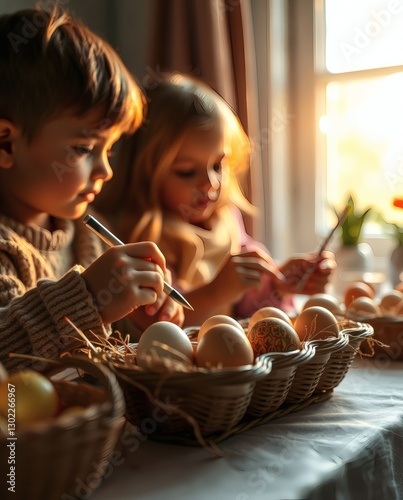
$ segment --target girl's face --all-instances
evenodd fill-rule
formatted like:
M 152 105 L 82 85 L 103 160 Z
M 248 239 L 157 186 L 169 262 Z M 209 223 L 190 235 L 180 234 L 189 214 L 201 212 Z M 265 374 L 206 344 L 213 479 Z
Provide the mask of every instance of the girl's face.
M 70 113 L 66 113 L 44 125 L 38 135 L 29 143 L 21 133 L 10 143 L 13 153 L 12 166 L 0 169 L 1 191 L 0 207 L 1 211 L 25 224 L 34 224 L 50 228 L 50 220 L 49 215 L 67 219 L 76 219 L 84 214 L 88 205 L 102 189 L 103 183 L 113 177 L 108 158 L 108 154 L 113 144 L 118 138 L 117 130 L 99 128 L 100 113 L 92 113 L 83 117 L 77 117 Z
M 224 157 L 224 140 L 223 127 L 219 122 L 207 129 L 192 127 L 186 132 L 183 142 L 164 182 L 161 189 L 162 206 L 164 210 L 172 212 L 180 216 L 187 222 L 209 229 L 209 221 L 216 207 L 220 194 L 222 182 L 222 164 Z

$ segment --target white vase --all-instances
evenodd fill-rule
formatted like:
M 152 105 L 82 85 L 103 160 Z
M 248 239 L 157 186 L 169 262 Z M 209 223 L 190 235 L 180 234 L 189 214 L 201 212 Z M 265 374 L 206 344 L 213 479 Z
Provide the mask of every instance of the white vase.
M 362 242 L 355 245 L 340 245 L 335 252 L 335 259 L 337 264 L 337 268 L 333 273 L 332 282 L 333 288 L 336 295 L 342 296 L 347 286 L 352 282 L 362 280 L 365 273 L 371 272 L 373 270 L 374 262 L 374 256 L 372 248 L 369 244 Z

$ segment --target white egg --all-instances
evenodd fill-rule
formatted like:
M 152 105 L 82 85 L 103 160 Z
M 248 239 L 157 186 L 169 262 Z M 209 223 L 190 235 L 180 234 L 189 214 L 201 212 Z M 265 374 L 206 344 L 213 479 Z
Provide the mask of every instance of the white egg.
M 170 358 L 175 360 L 193 363 L 193 347 L 191 341 L 182 328 L 168 321 L 159 321 L 149 326 L 143 333 L 139 340 L 137 350 L 137 364 L 142 367 L 147 366 L 147 357 L 152 356 L 162 358 Z

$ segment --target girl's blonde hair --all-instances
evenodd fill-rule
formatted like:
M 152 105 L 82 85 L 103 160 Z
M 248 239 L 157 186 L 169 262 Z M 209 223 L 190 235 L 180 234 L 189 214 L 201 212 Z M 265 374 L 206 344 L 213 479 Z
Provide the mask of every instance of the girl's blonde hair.
M 228 175 L 224 177 L 220 198 L 222 205 L 234 204 L 247 213 L 253 213 L 254 209 L 245 196 L 241 187 L 245 174 L 249 171 L 250 149 L 250 142 L 236 115 L 227 102 L 208 86 L 194 77 L 178 73 L 174 73 L 161 78 L 149 91 L 148 113 L 144 124 L 130 140 L 123 145 L 121 168 L 125 169 L 127 176 L 124 180 L 125 185 L 129 187 L 129 192 L 125 197 L 125 205 L 121 219 L 121 236 L 127 241 L 136 241 L 142 239 L 148 239 L 160 243 L 163 224 L 163 213 L 160 201 L 160 194 L 163 183 L 179 151 L 186 132 L 192 127 L 208 127 L 220 120 L 224 123 L 225 144 L 227 156 Z

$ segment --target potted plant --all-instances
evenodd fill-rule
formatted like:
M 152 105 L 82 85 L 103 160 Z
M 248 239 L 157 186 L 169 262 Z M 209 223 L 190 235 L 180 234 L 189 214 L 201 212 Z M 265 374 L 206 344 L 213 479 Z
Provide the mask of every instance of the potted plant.
M 341 243 L 335 252 L 335 257 L 337 264 L 334 283 L 335 291 L 341 294 L 344 290 L 346 283 L 357 280 L 367 272 L 371 272 L 373 265 L 373 252 L 371 246 L 367 243 L 362 242 L 362 229 L 365 222 L 372 209 L 371 206 L 363 211 L 358 211 L 352 195 L 349 195 L 347 202 L 348 210 L 347 215 L 341 226 Z

